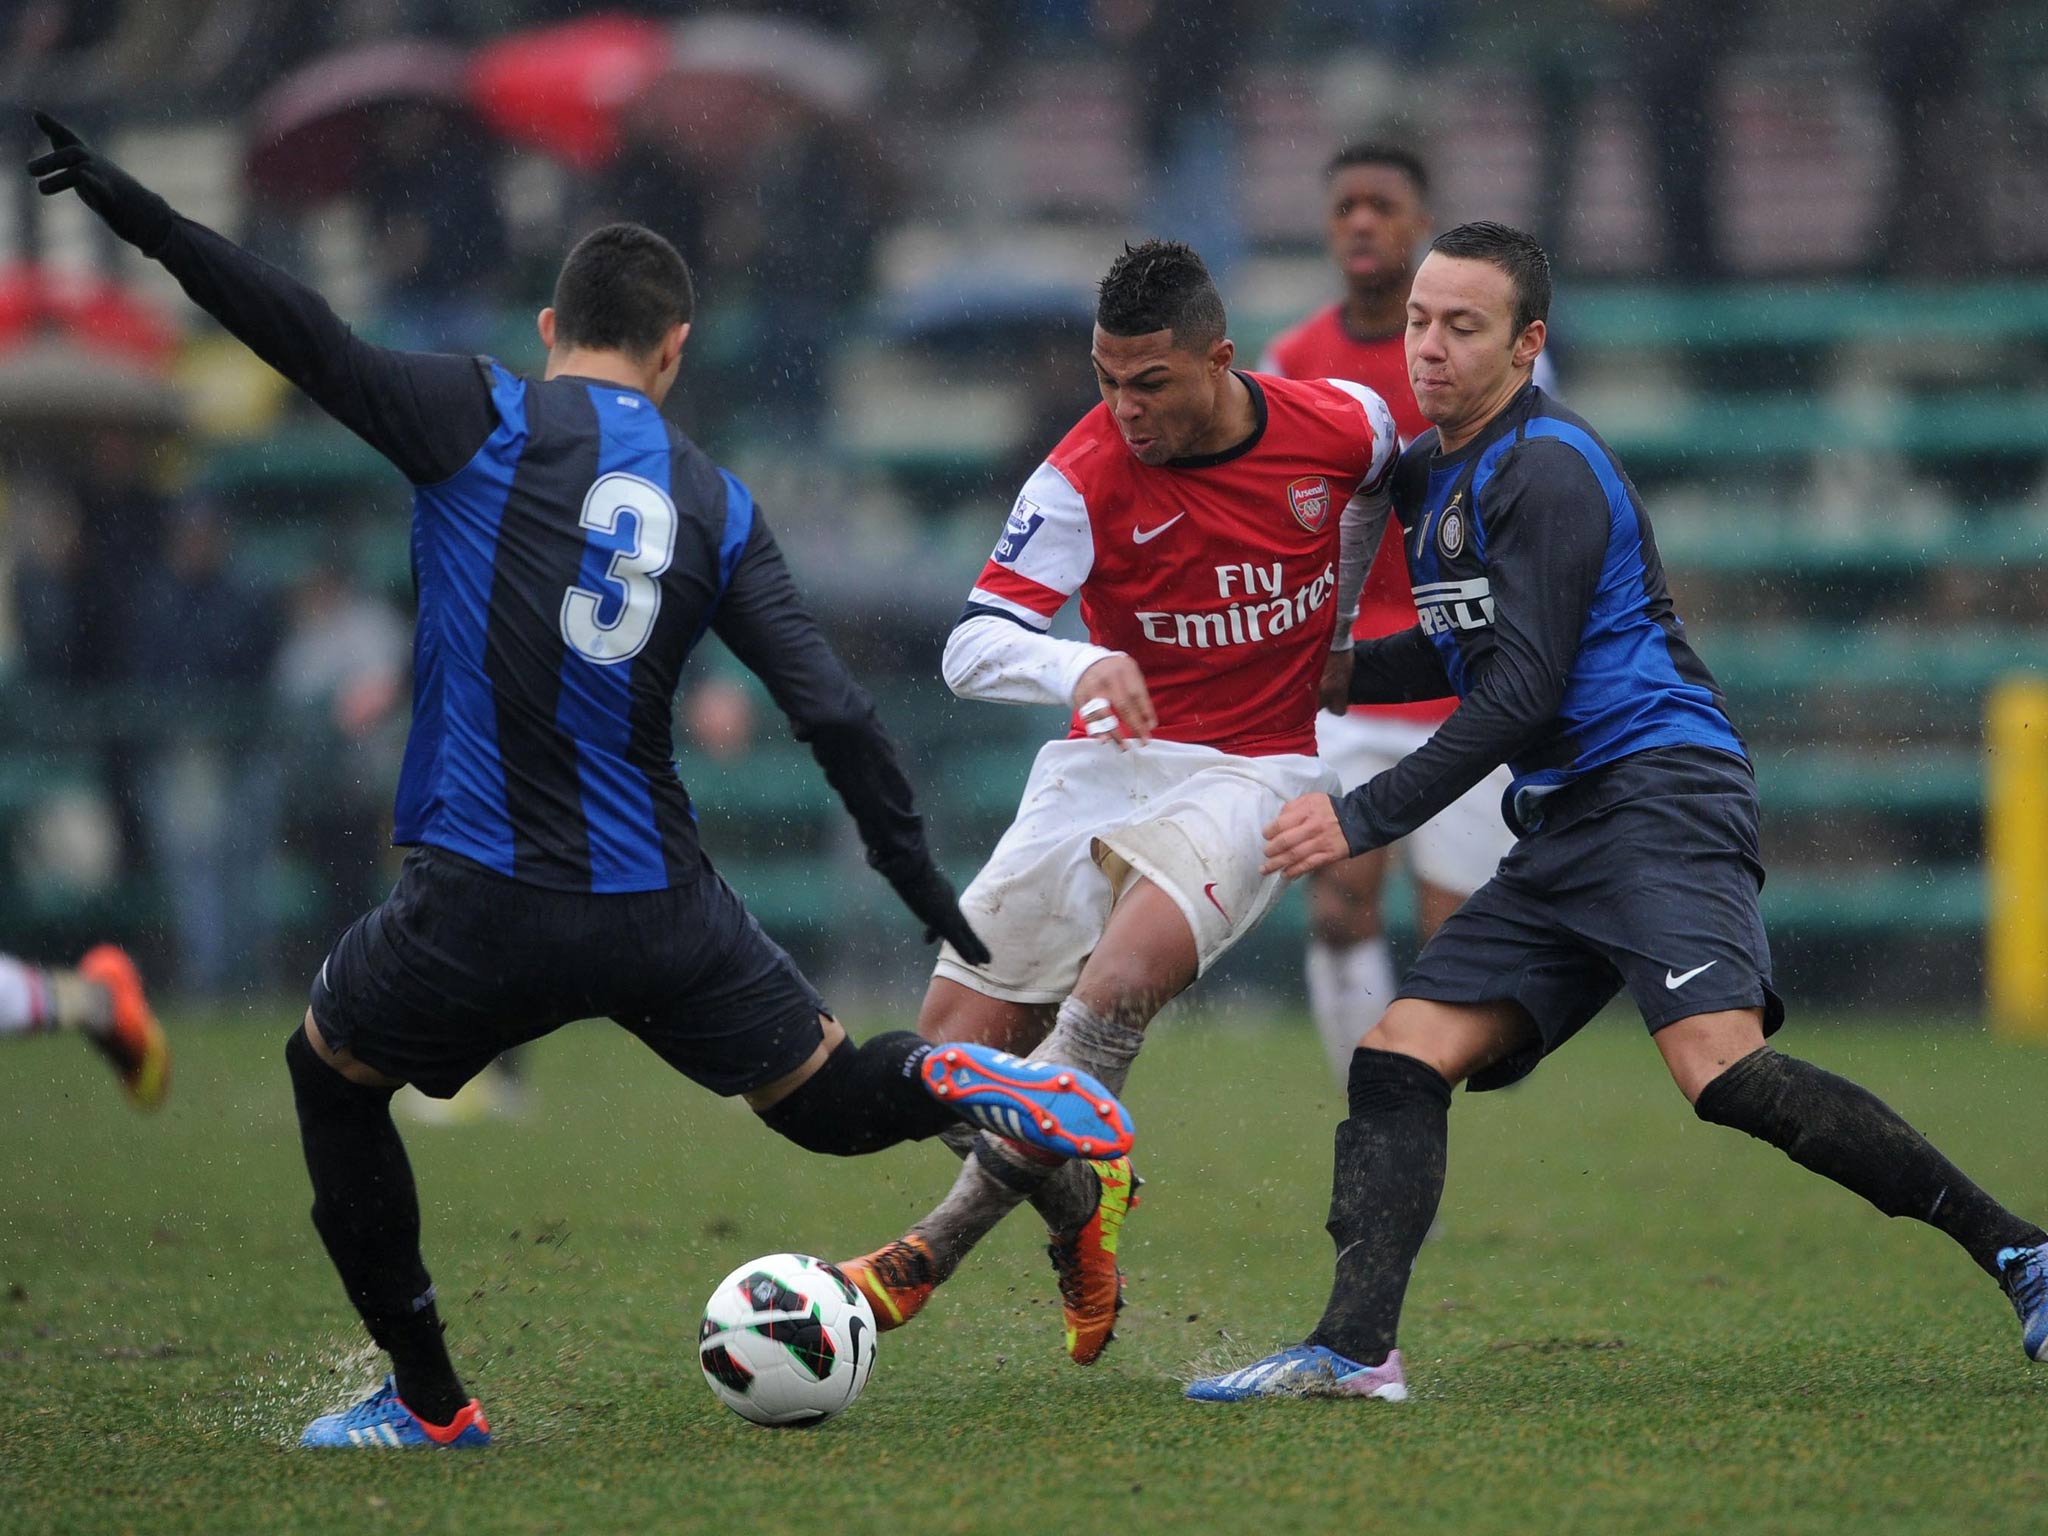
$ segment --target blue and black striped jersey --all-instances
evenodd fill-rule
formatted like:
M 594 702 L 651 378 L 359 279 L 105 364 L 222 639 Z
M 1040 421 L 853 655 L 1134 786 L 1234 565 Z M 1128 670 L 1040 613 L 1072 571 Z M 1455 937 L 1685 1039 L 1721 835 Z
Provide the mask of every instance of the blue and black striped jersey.
M 1534 830 L 1544 794 L 1617 760 L 1653 748 L 1691 745 L 1747 757 L 1716 682 L 1690 646 L 1671 602 L 1649 520 L 1619 462 L 1585 422 L 1531 385 L 1458 452 L 1439 455 L 1433 430 L 1415 440 L 1396 467 L 1393 490 L 1419 623 L 1403 633 L 1357 646 L 1352 692 L 1359 703 L 1456 695 L 1461 705 L 1422 749 L 1340 801 L 1340 817 L 1354 848 L 1389 843 L 1425 822 L 1505 761 L 1514 774 L 1502 811 L 1517 832 Z
M 395 839 L 449 849 L 525 883 L 602 892 L 650 890 L 672 885 L 696 865 L 689 801 L 674 769 L 671 703 L 689 650 L 714 619 L 757 526 L 752 498 L 740 482 L 716 468 L 643 396 L 614 384 L 568 378 L 529 383 L 494 364 L 481 364 L 497 420 L 489 438 L 454 476 L 416 491 L 412 552 L 422 615 L 415 650 L 414 717 L 397 798 Z
M 419 605 L 414 654 L 414 715 L 397 796 L 395 841 L 444 848 L 525 884 L 602 893 L 656 890 L 700 876 L 706 866 L 671 742 L 672 701 L 686 657 L 709 629 L 761 678 L 854 816 L 874 867 L 898 885 L 931 869 L 909 784 L 866 696 L 833 652 L 799 597 L 771 533 L 744 485 L 716 466 L 643 395 L 614 383 L 570 377 L 525 381 L 488 359 L 389 351 L 356 339 L 316 293 L 201 226 L 179 219 L 157 257 L 204 309 L 400 469 L 415 486 L 411 552 Z

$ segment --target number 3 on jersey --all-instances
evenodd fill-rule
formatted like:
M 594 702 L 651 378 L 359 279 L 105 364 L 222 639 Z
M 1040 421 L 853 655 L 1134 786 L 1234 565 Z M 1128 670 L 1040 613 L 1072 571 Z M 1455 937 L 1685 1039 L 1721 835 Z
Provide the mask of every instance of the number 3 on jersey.
M 581 508 L 580 525 L 598 536 L 589 546 L 612 552 L 598 591 L 578 584 L 566 590 L 560 613 L 561 633 L 572 648 L 595 664 L 608 665 L 630 660 L 646 645 L 662 603 L 659 579 L 672 561 L 678 522 L 675 506 L 663 489 L 637 476 L 619 472 L 605 475 L 593 484 Z M 627 518 L 631 527 L 620 529 Z

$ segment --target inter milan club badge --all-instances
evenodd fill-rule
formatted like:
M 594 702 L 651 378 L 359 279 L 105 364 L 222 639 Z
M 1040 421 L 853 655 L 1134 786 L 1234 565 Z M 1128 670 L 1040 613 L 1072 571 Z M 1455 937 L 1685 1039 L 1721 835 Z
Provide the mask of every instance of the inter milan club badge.
M 1440 516 L 1437 526 L 1437 542 L 1441 556 L 1446 559 L 1455 559 L 1463 549 L 1466 539 L 1465 516 L 1459 503 L 1461 498 L 1455 498 Z
M 1310 532 L 1320 532 L 1328 521 L 1331 499 L 1329 482 L 1324 476 L 1308 476 L 1296 480 L 1287 487 L 1288 500 L 1296 520 Z

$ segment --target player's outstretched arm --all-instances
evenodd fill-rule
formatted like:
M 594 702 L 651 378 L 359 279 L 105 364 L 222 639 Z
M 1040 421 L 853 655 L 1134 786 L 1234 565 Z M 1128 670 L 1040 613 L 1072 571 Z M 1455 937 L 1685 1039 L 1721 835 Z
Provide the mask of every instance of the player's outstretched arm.
M 43 196 L 74 192 L 115 234 L 170 270 L 189 296 L 232 334 L 420 485 L 448 478 L 471 459 L 496 425 L 489 386 L 473 358 L 396 352 L 359 341 L 318 293 L 188 218 L 50 116 L 37 111 L 34 119 L 53 147 L 28 163 Z
M 990 954 L 961 913 L 954 888 L 932 858 L 910 783 L 870 700 L 829 644 L 801 597 L 766 523 L 757 513 L 750 538 L 712 620 L 714 630 L 740 661 L 761 678 L 856 823 L 870 865 L 887 879 L 899 898 L 926 927 L 926 939 L 945 939 L 972 964 L 985 964 Z

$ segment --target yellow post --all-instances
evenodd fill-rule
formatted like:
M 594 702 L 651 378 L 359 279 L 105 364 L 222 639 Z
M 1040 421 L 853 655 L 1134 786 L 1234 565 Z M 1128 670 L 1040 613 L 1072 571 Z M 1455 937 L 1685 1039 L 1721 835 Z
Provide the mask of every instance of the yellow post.
M 1988 1002 L 1995 1030 L 2010 1039 L 2048 1040 L 2048 680 L 2018 675 L 2001 682 L 1992 693 L 1988 712 L 1985 811 L 1987 902 L 1986 930 Z

